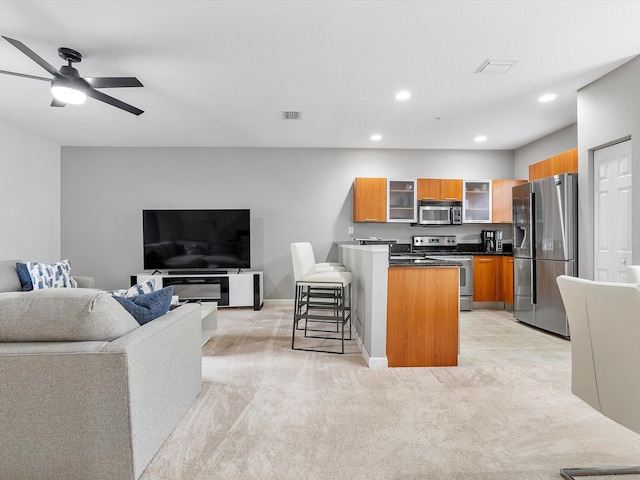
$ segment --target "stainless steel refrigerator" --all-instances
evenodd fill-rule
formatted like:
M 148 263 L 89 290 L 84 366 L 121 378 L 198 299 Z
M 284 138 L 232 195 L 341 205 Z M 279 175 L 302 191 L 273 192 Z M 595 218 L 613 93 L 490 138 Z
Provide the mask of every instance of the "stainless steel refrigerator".
M 514 317 L 520 321 L 569 338 L 569 330 L 563 303 L 555 279 L 560 275 L 577 276 L 577 173 L 567 173 L 537 180 L 513 187 L 513 245 L 514 267 Z

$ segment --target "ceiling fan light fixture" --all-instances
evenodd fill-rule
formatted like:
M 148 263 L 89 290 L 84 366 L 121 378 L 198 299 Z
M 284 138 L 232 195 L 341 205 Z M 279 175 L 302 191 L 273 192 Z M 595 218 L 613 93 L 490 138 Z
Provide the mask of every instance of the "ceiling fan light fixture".
M 86 100 L 87 96 L 83 91 L 66 85 L 62 85 L 53 81 L 51 87 L 51 93 L 55 99 L 66 104 L 70 104 L 75 105 L 83 104 Z

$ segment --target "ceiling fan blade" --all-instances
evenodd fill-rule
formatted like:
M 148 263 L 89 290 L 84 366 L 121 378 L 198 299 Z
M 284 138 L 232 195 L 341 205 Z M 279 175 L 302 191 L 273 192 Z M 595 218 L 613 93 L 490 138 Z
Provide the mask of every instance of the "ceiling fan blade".
M 49 82 L 51 82 L 51 78 L 48 78 L 36 76 L 14 72 L 0 70 L 0 74 L 4 74 L 34 79 L 41 80 Z
M 3 38 L 30 58 L 37 63 L 43 68 L 48 71 L 52 75 L 57 77 L 61 75 L 56 68 L 43 59 L 21 42 L 4 36 L 1 37 Z
M 116 107 L 124 110 L 135 115 L 139 115 L 145 112 L 144 111 L 123 102 L 96 90 L 91 89 L 87 89 L 85 93 L 89 96 L 95 99 Z
M 66 105 L 67 104 L 55 98 L 53 98 L 50 106 L 53 107 L 65 107 Z
M 91 87 L 96 88 L 107 88 L 130 87 L 143 87 L 142 83 L 138 79 L 134 77 L 89 77 L 83 79 L 88 82 Z

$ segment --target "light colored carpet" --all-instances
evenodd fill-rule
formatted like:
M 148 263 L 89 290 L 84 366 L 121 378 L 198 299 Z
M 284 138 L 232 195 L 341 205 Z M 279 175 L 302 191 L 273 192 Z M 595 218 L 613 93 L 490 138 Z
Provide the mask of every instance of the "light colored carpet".
M 640 437 L 597 413 L 570 393 L 570 366 L 501 366 L 368 370 L 359 354 L 335 355 L 290 350 L 291 305 L 267 305 L 260 313 L 244 309 L 220 311 L 218 333 L 203 347 L 203 391 L 143 474 L 142 480 L 210 479 L 558 479 L 560 467 L 584 466 L 629 465 L 640 462 Z

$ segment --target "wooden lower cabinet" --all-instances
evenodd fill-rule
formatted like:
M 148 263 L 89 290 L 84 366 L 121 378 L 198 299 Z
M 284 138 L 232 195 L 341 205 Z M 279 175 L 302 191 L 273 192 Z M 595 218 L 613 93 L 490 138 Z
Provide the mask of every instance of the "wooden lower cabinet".
M 511 306 L 514 300 L 513 293 L 513 257 L 509 256 L 495 255 L 476 255 L 474 258 L 474 302 L 502 302 Z
M 499 301 L 498 288 L 498 274 L 501 263 L 502 256 L 494 255 L 474 255 L 474 267 L 473 276 L 474 280 L 473 289 L 473 302 L 495 302 Z
M 459 287 L 459 269 L 455 267 L 389 267 L 388 272 L 387 326 L 386 350 L 389 367 L 453 366 L 457 365 L 458 351 Z
M 501 274 L 502 286 L 501 284 L 502 296 L 501 301 L 509 305 L 513 305 L 514 301 L 514 292 L 513 288 L 514 284 L 514 273 L 513 269 L 514 263 L 513 257 L 509 256 L 502 256 L 502 270 Z

